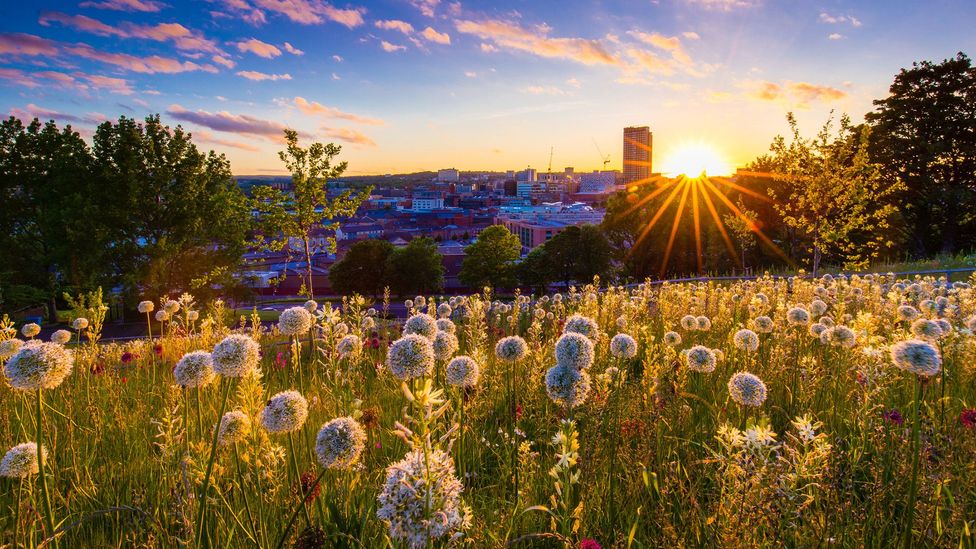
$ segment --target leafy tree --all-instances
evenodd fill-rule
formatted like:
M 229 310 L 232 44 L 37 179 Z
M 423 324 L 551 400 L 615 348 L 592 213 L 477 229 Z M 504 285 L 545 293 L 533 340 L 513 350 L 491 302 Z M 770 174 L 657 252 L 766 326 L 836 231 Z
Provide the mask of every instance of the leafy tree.
M 519 281 L 523 285 L 536 290 L 540 294 L 544 294 L 548 285 L 551 281 L 552 277 L 548 254 L 547 254 L 545 245 L 532 249 L 522 261 L 517 265 L 517 273 Z
M 351 247 L 342 260 L 333 265 L 329 272 L 329 277 L 332 288 L 335 292 L 342 294 L 358 293 L 364 295 L 380 295 L 388 284 L 390 278 L 387 263 L 395 248 L 390 242 L 383 240 L 366 239 L 358 242 Z
M 466 255 L 463 261 L 459 275 L 459 280 L 468 287 L 479 288 L 486 286 L 494 287 L 511 287 L 516 285 L 516 277 L 515 262 L 520 258 L 521 246 L 520 240 L 505 227 L 500 225 L 493 225 L 481 231 L 476 241 L 465 248 Z
M 938 252 L 953 252 L 976 241 L 976 69 L 966 55 L 959 53 L 956 57 L 939 63 L 924 61 L 899 72 L 890 88 L 888 97 L 873 102 L 877 110 L 866 115 L 866 121 L 872 126 L 871 149 L 873 159 L 880 164 L 888 177 L 905 183 L 895 196 L 901 204 L 909 243 L 917 254 L 928 255 Z
M 406 246 L 394 250 L 388 259 L 387 268 L 390 278 L 390 289 L 398 295 L 435 293 L 443 289 L 444 277 L 444 269 L 442 259 L 442 255 L 438 252 L 436 243 L 428 237 L 422 237 L 411 240 Z
M 297 131 L 286 129 L 285 134 L 287 149 L 279 152 L 279 157 L 292 174 L 292 191 L 287 193 L 269 186 L 258 186 L 253 189 L 254 203 L 261 219 L 262 231 L 259 241 L 271 250 L 282 250 L 293 238 L 299 242 L 306 262 L 306 279 L 303 283 L 305 294 L 314 298 L 314 289 L 312 279 L 312 259 L 315 251 L 312 246 L 312 232 L 317 229 L 334 230 L 338 228 L 337 218 L 354 214 L 363 200 L 369 196 L 371 188 L 366 189 L 355 196 L 348 190 L 333 198 L 328 197 L 327 187 L 329 179 L 336 179 L 346 170 L 346 161 L 333 165 L 333 161 L 340 153 L 341 145 L 314 143 L 307 148 L 299 147 Z M 328 238 L 324 251 L 334 253 L 336 245 L 334 236 Z
M 830 119 L 825 123 L 815 139 L 803 139 L 793 114 L 787 116 L 792 133 L 791 142 L 780 136 L 773 141 L 768 159 L 773 168 L 773 179 L 779 184 L 770 189 L 771 196 L 778 199 L 776 206 L 785 224 L 797 230 L 809 243 L 813 274 L 817 275 L 824 255 L 835 255 L 848 268 L 864 268 L 883 246 L 890 245 L 885 232 L 896 209 L 891 197 L 902 188 L 898 183 L 884 180 L 878 165 L 870 161 L 867 148 L 871 130 L 865 127 L 859 132 L 854 129 L 846 116 L 841 118 L 839 132 L 835 136 Z
M 551 280 L 561 281 L 568 287 L 572 281 L 590 281 L 595 276 L 605 276 L 609 273 L 612 259 L 612 248 L 608 239 L 600 229 L 592 224 L 581 226 L 570 226 L 556 235 L 544 245 Z
M 743 269 L 747 269 L 747 252 L 749 252 L 756 246 L 757 240 L 756 236 L 752 229 L 757 224 L 758 218 L 757 213 L 748 209 L 741 201 L 736 205 L 742 215 L 737 215 L 733 213 L 729 213 L 723 216 L 723 220 L 730 236 L 738 244 L 740 252 L 740 265 Z

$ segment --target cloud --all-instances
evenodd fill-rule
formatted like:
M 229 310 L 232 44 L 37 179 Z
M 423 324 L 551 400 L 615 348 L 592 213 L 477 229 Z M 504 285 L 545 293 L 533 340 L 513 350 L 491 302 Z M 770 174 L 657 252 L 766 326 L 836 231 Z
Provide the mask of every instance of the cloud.
M 27 105 L 24 109 L 14 108 L 10 109 L 10 114 L 25 122 L 36 118 L 45 122 L 49 120 L 96 124 L 104 121 L 106 117 L 98 113 L 89 113 L 84 116 L 79 116 L 72 114 L 60 112 L 35 105 L 32 103 Z
M 393 30 L 398 31 L 406 35 L 408 35 L 414 32 L 413 26 L 409 23 L 399 20 L 377 20 L 374 24 L 376 27 L 385 30 Z
M 862 26 L 862 22 L 854 16 L 848 15 L 832 15 L 822 11 L 819 15 L 819 19 L 822 23 L 833 24 L 848 24 L 854 27 L 858 27 Z
M 332 58 L 335 61 L 340 63 L 344 61 L 343 57 L 339 55 L 333 55 Z
M 173 104 L 167 109 L 167 114 L 178 120 L 195 124 L 217 131 L 255 136 L 279 142 L 283 141 L 284 131 L 287 127 L 277 122 L 262 119 L 245 114 L 233 114 L 227 111 L 211 112 L 202 110 L 190 111 L 178 104 Z M 307 138 L 312 136 L 304 132 L 299 132 L 300 136 Z
M 435 15 L 435 9 L 440 4 L 440 0 L 411 0 L 411 4 L 421 12 L 425 16 L 433 18 Z
M 691 31 L 687 31 L 682 33 L 682 36 L 689 40 L 698 40 L 700 39 L 700 35 L 698 33 Z
M 217 68 L 209 64 L 200 64 L 189 61 L 181 61 L 155 55 L 147 57 L 139 57 L 127 54 L 106 52 L 97 50 L 86 44 L 80 43 L 75 45 L 65 46 L 62 50 L 72 55 L 109 64 L 134 72 L 147 74 L 193 72 L 191 71 L 218 72 Z
M 327 20 L 341 24 L 349 28 L 354 28 L 364 24 L 363 14 L 366 10 L 362 7 L 348 8 L 338 8 L 319 0 L 222 0 L 227 11 L 254 25 L 264 24 L 267 20 L 266 13 L 283 15 L 294 22 L 308 25 L 321 23 Z M 224 12 L 211 12 L 218 17 L 228 15 Z
M 302 97 L 296 96 L 293 101 L 294 105 L 302 112 L 307 115 L 318 116 L 322 116 L 328 118 L 335 118 L 342 119 L 357 123 L 369 125 L 382 125 L 386 122 L 380 119 L 364 117 L 346 112 L 334 107 L 330 107 L 314 101 L 309 101 Z
M 569 78 L 571 79 L 566 80 L 566 84 L 570 86 L 575 88 L 579 88 L 581 87 L 581 83 L 578 79 L 574 78 Z
M 681 43 L 681 40 L 676 36 L 668 37 L 658 33 L 648 33 L 636 30 L 628 31 L 629 35 L 644 43 L 648 44 L 656 48 L 670 52 L 674 60 L 689 67 L 693 62 Z
M 249 40 L 238 42 L 234 44 L 240 52 L 249 52 L 263 58 L 270 59 L 280 56 L 282 53 L 280 49 L 273 45 L 251 37 Z
M 321 130 L 329 137 L 342 141 L 353 144 L 369 146 L 376 146 L 375 142 L 367 136 L 356 130 L 348 128 L 334 128 L 322 127 Z
M 441 33 L 428 26 L 420 34 L 428 41 L 446 45 L 451 43 L 450 36 L 446 33 Z
M 705 9 L 728 12 L 738 8 L 749 8 L 757 6 L 760 0 L 685 0 L 687 4 L 699 6 Z
M 0 33 L 0 54 L 8 54 L 20 56 L 56 56 L 58 53 L 58 43 L 38 36 L 22 33 Z
M 828 39 L 833 40 L 840 40 L 844 38 L 845 37 L 841 34 L 837 33 L 830 33 L 832 34 L 828 35 Z
M 477 78 L 478 74 L 474 71 L 466 71 L 465 70 L 464 75 L 469 78 Z
M 326 5 L 323 10 L 323 14 L 329 19 L 350 28 L 354 28 L 364 24 L 364 20 L 361 14 L 365 12 L 365 8 L 341 9 Z
M 81 74 L 75 73 L 90 83 L 92 87 L 100 89 L 105 89 L 117 94 L 124 95 L 130 95 L 134 92 L 128 81 L 124 79 L 99 75 L 93 75 Z
M 558 96 L 569 95 L 566 91 L 554 86 L 548 86 L 532 85 L 522 89 L 523 92 L 536 95 L 554 95 Z
M 214 145 L 218 145 L 235 148 L 252 152 L 260 152 L 260 148 L 250 144 L 239 141 L 230 140 L 219 138 L 210 132 L 203 130 L 191 132 L 194 140 L 200 143 L 204 143 Z
M 281 74 L 269 74 L 256 71 L 240 71 L 235 74 L 244 78 L 254 81 L 265 81 L 290 80 L 292 79 L 291 75 L 287 73 Z
M 622 62 L 607 50 L 602 41 L 580 38 L 557 38 L 548 36 L 549 28 L 544 25 L 534 29 L 527 29 L 515 22 L 498 19 L 484 19 L 482 20 L 455 20 L 456 27 L 459 32 L 476 36 L 497 47 L 534 54 L 541 57 L 566 59 L 589 65 L 599 64 L 618 65 Z
M 228 58 L 218 55 L 212 57 L 213 61 L 229 69 L 235 68 L 236 63 L 232 60 Z
M 847 98 L 849 93 L 833 87 L 802 82 L 786 81 L 782 83 L 767 81 L 750 81 L 741 83 L 738 86 L 745 89 L 748 97 L 752 99 L 764 102 L 773 102 L 787 104 L 802 108 L 806 107 L 813 102 L 836 102 Z
M 498 48 L 491 44 L 485 43 L 481 43 L 480 48 L 482 52 L 490 53 L 499 52 Z
M 202 52 L 218 55 L 225 55 L 214 41 L 177 23 L 162 23 L 155 25 L 141 25 L 128 22 L 123 22 L 117 25 L 109 25 L 93 18 L 81 15 L 70 15 L 60 12 L 45 11 L 41 13 L 38 22 L 43 26 L 49 26 L 53 23 L 58 23 L 77 30 L 101 36 L 111 36 L 129 39 L 133 38 L 154 40 L 160 42 L 171 42 L 179 51 Z
M 299 56 L 304 55 L 304 51 L 294 47 L 288 41 L 283 44 L 284 49 L 290 54 Z
M 333 72 L 332 74 L 331 72 L 331 78 L 336 81 L 342 80 L 341 79 L 341 78 L 337 73 Z
M 384 51 L 392 53 L 398 51 L 406 50 L 405 46 L 393 44 L 387 41 L 381 41 L 381 46 Z
M 132 12 L 159 12 L 168 5 L 151 0 L 105 0 L 103 1 L 86 1 L 79 4 L 80 7 L 85 8 L 105 9 L 110 10 Z

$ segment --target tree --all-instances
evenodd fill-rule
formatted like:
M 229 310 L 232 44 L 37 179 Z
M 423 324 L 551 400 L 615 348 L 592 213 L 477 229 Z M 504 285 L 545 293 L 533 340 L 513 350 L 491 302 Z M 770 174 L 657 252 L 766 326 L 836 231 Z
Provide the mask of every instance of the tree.
M 545 294 L 548 284 L 552 281 L 552 276 L 549 262 L 550 262 L 545 245 L 532 249 L 522 261 L 517 265 L 517 272 L 518 278 L 521 284 L 535 290 L 540 294 Z
M 905 185 L 896 195 L 903 208 L 908 240 L 917 254 L 928 255 L 938 252 L 953 252 L 972 243 L 976 237 L 976 69 L 966 55 L 961 53 L 940 63 L 925 61 L 913 64 L 911 69 L 902 69 L 890 87 L 888 97 L 873 102 L 877 109 L 864 117 L 871 128 L 871 157 L 882 166 L 888 177 L 902 181 Z
M 468 287 L 479 288 L 486 286 L 494 287 L 512 287 L 516 285 L 516 277 L 515 262 L 520 258 L 521 246 L 519 238 L 502 225 L 493 225 L 481 231 L 476 241 L 465 248 L 465 255 L 459 275 L 459 280 Z
M 864 268 L 888 242 L 884 231 L 888 228 L 890 218 L 898 211 L 892 202 L 892 195 L 902 187 L 897 183 L 884 180 L 878 165 L 870 161 L 867 149 L 871 128 L 865 127 L 859 132 L 854 129 L 846 116 L 842 117 L 838 134 L 834 135 L 831 118 L 825 123 L 815 139 L 809 140 L 802 137 L 794 117 L 791 112 L 787 117 L 792 133 L 792 139 L 789 143 L 780 135 L 773 141 L 768 159 L 773 168 L 773 178 L 779 185 L 770 189 L 770 195 L 778 201 L 775 207 L 782 216 L 785 224 L 795 229 L 809 241 L 813 274 L 817 275 L 824 255 L 834 255 L 848 268 Z
M 438 252 L 436 243 L 428 237 L 422 237 L 411 240 L 406 246 L 394 250 L 387 262 L 391 290 L 398 295 L 434 293 L 439 291 L 443 288 L 444 274 L 442 255 Z
M 379 295 L 390 282 L 387 263 L 394 250 L 393 246 L 390 242 L 383 240 L 366 239 L 358 242 L 351 247 L 342 260 L 333 265 L 329 272 L 329 277 L 332 288 L 336 293 L 345 294 L 358 293 L 364 295 Z
M 258 186 L 253 189 L 255 207 L 260 215 L 263 230 L 259 241 L 269 249 L 280 250 L 292 239 L 299 240 L 306 264 L 306 279 L 303 284 L 305 294 L 314 299 L 314 289 L 312 279 L 313 263 L 313 252 L 311 240 L 313 230 L 320 228 L 332 231 L 338 228 L 337 217 L 354 215 L 363 200 L 369 196 L 371 187 L 353 196 L 350 189 L 333 198 L 328 198 L 328 180 L 338 178 L 347 169 L 347 162 L 331 164 L 341 151 L 341 147 L 332 143 L 326 144 L 314 143 L 307 148 L 301 148 L 298 143 L 298 134 L 295 130 L 285 129 L 287 149 L 279 152 L 279 157 L 292 175 L 292 190 L 289 194 L 269 186 Z M 327 238 L 326 252 L 334 253 L 336 248 L 335 237 Z
M 736 207 L 740 210 L 741 215 L 737 215 L 733 213 L 729 213 L 723 216 L 723 221 L 729 232 L 731 237 L 738 243 L 740 252 L 740 265 L 744 270 L 747 269 L 747 262 L 746 258 L 747 254 L 756 244 L 757 239 L 752 228 L 757 225 L 758 218 L 757 213 L 748 209 L 740 200 Z
M 568 287 L 572 281 L 589 282 L 596 276 L 605 276 L 609 273 L 612 257 L 612 248 L 605 234 L 595 225 L 569 226 L 544 244 L 550 279 L 561 281 Z

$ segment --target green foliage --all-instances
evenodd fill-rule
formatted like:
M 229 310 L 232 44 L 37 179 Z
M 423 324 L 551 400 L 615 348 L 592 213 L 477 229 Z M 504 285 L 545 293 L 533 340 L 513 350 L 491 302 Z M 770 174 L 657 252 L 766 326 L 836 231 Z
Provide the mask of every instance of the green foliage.
M 339 227 L 338 218 L 353 215 L 363 200 L 369 196 L 371 187 L 353 196 L 352 191 L 348 190 L 333 198 L 328 198 L 328 180 L 338 178 L 347 168 L 347 162 L 332 163 L 341 151 L 341 145 L 314 143 L 307 148 L 299 147 L 297 131 L 285 129 L 286 151 L 279 151 L 279 157 L 292 175 L 292 191 L 285 192 L 266 185 L 253 187 L 254 206 L 260 216 L 261 230 L 258 236 L 258 243 L 271 250 L 281 250 L 294 239 L 298 241 L 306 262 L 306 290 L 309 297 L 314 297 L 314 288 L 312 282 L 312 258 L 315 252 L 322 251 L 333 254 L 336 245 L 334 236 L 329 236 L 322 250 L 313 249 L 312 232 L 318 228 L 333 232 Z
M 965 54 L 938 63 L 923 61 L 901 70 L 890 87 L 888 97 L 873 101 L 876 109 L 865 116 L 872 128 L 871 141 L 872 160 L 879 163 L 888 178 L 901 180 L 905 185 L 896 194 L 905 218 L 902 233 L 916 255 L 927 256 L 971 249 L 976 236 L 976 68 Z
M 513 287 L 516 283 L 516 271 L 515 262 L 520 258 L 521 246 L 518 237 L 510 232 L 506 227 L 499 225 L 493 225 L 482 230 L 475 242 L 465 248 L 465 255 L 459 275 L 459 280 L 465 285 L 472 288 L 481 288 L 487 286 L 494 288 L 501 287 Z
M 330 268 L 329 275 L 330 283 L 334 292 L 341 294 L 357 294 L 374 296 L 382 294 L 384 288 L 390 284 L 390 274 L 388 270 L 388 261 L 395 249 L 389 241 L 368 239 L 358 242 L 351 247 L 342 259 L 336 263 Z
M 444 278 L 444 269 L 441 255 L 438 251 L 436 242 L 428 237 L 421 237 L 412 239 L 406 246 L 395 249 L 388 259 L 387 267 L 390 278 L 390 287 L 393 292 L 400 296 L 412 294 L 431 293 L 439 292 L 443 288 Z

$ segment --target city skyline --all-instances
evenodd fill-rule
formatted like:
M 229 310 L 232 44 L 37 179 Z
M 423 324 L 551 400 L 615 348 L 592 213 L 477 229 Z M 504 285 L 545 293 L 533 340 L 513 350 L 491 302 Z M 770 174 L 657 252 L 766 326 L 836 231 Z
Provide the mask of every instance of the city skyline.
M 698 0 L 602 2 L 452 2 L 445 0 L 333 3 L 310 0 L 217 0 L 191 3 L 150 0 L 94 0 L 7 6 L 0 30 L 0 108 L 6 114 L 69 122 L 88 137 L 98 122 L 123 115 L 139 118 L 158 111 L 167 125 L 183 124 L 201 147 L 226 153 L 236 174 L 273 175 L 285 173 L 277 156 L 284 126 L 298 129 L 303 140 L 340 143 L 352 175 L 416 172 L 452 166 L 464 171 L 525 169 L 545 171 L 552 150 L 554 167 L 574 166 L 580 172 L 602 168 L 602 158 L 609 154 L 609 168 L 622 169 L 621 127 L 648 125 L 657 138 L 653 161 L 656 167 L 689 143 L 704 143 L 732 166 L 739 166 L 766 152 L 772 137 L 786 132 L 785 112 L 795 111 L 804 130 L 812 135 L 831 111 L 850 114 L 856 122 L 882 96 L 898 70 L 922 59 L 939 60 L 976 47 L 976 38 L 964 22 L 976 15 L 976 6 L 962 1 L 935 4 L 826 1 L 818 4 L 784 6 L 768 0 Z

